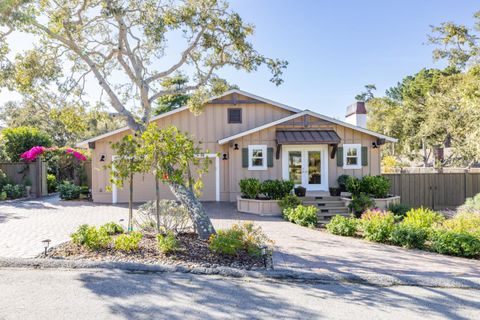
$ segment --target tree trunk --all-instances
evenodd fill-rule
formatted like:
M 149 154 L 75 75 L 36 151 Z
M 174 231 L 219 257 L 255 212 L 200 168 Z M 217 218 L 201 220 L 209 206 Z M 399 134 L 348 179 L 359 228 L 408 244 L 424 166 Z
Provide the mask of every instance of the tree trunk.
M 133 229 L 133 186 L 133 173 L 130 173 L 129 190 L 129 209 L 128 228 L 128 232 L 132 231 Z
M 194 193 L 189 190 L 185 185 L 174 183 L 169 183 L 169 187 L 172 192 L 176 197 L 186 208 L 194 225 L 195 230 L 197 233 L 200 239 L 207 240 L 211 235 L 216 233 L 214 227 L 203 206 L 199 200 L 195 197 Z
M 160 210 L 159 208 L 160 196 L 159 179 L 157 175 L 155 173 L 155 179 L 156 197 L 156 221 L 157 233 L 161 232 L 160 231 Z

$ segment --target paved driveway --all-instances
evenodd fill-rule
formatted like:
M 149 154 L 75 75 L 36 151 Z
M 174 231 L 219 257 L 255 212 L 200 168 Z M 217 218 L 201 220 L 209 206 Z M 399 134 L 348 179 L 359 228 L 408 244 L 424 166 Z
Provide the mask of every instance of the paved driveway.
M 84 201 L 59 201 L 58 197 L 53 196 L 37 200 L 14 202 L 0 202 L 0 257 L 33 257 L 39 254 L 43 249 L 42 240 L 48 239 L 52 240 L 51 246 L 57 245 L 68 240 L 71 233 L 80 225 L 85 223 L 99 225 L 109 221 L 117 221 L 128 218 L 128 209 L 123 206 L 102 205 Z
M 260 225 L 275 243 L 274 265 L 276 269 L 296 269 L 320 272 L 329 272 L 359 275 L 368 274 L 411 275 L 451 279 L 457 277 L 480 280 L 480 261 L 452 257 L 421 251 L 404 249 L 397 247 L 371 243 L 364 240 L 330 235 L 324 231 L 314 230 L 289 223 L 275 217 L 260 217 L 253 215 L 238 213 L 232 203 L 204 203 L 206 208 L 216 228 L 225 228 L 236 222 L 250 220 Z M 83 223 L 99 225 L 109 221 L 119 221 L 127 218 L 127 208 L 123 206 L 104 205 L 87 202 L 65 202 L 53 197 L 37 201 L 6 203 L 0 205 L 0 257 L 33 257 L 42 251 L 42 240 L 47 238 L 52 240 L 53 246 L 69 239 L 69 234 Z

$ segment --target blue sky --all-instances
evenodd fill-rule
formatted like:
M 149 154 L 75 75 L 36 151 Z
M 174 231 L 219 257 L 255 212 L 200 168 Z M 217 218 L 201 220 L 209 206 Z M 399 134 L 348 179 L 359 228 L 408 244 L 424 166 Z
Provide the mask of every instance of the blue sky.
M 239 13 L 245 21 L 256 25 L 256 33 L 251 39 L 257 50 L 266 55 L 288 60 L 290 64 L 284 75 L 285 83 L 278 87 L 267 80 L 271 77 L 265 67 L 254 73 L 248 74 L 232 69 L 226 69 L 219 73 L 230 82 L 239 85 L 241 89 L 280 102 L 302 109 L 308 109 L 339 118 L 343 118 L 346 106 L 354 102 L 354 96 L 363 90 L 363 85 L 371 83 L 377 86 L 377 94 L 382 95 L 386 89 L 394 85 L 404 77 L 414 73 L 424 67 L 442 67 L 443 63 L 433 61 L 431 53 L 434 47 L 425 44 L 430 30 L 430 25 L 437 25 L 445 21 L 452 21 L 472 26 L 474 12 L 480 9 L 473 1 L 461 0 L 404 0 L 400 1 L 374 0 L 355 1 L 287 0 L 230 0 L 231 8 Z M 19 36 L 12 46 L 18 50 L 28 48 L 31 41 L 30 37 Z M 4 91 L 0 96 L 2 102 L 15 97 L 15 95 Z M 98 92 L 91 92 L 93 101 Z
M 394 85 L 405 76 L 416 72 L 424 67 L 442 67 L 442 63 L 433 61 L 431 53 L 434 47 L 426 44 L 431 25 L 437 25 L 445 21 L 452 21 L 469 25 L 473 24 L 473 15 L 480 7 L 476 1 L 452 0 L 353 1 L 287 0 L 240 0 L 231 2 L 231 7 L 240 13 L 244 20 L 256 24 L 256 34 L 251 40 L 263 54 L 288 60 L 290 65 L 284 75 L 285 83 L 277 88 L 270 81 L 266 70 L 252 74 L 242 74 L 238 72 L 224 72 L 223 75 L 237 84 L 244 90 L 300 108 L 307 108 L 330 116 L 343 117 L 346 106 L 354 101 L 354 96 L 362 90 L 365 84 L 372 83 L 376 85 L 378 94 L 383 94 L 386 89 Z

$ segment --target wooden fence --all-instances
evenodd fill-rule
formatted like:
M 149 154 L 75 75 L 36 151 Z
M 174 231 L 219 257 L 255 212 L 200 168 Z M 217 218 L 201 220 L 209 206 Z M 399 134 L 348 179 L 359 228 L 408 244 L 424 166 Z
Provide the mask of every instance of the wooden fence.
M 410 173 L 388 174 L 382 174 L 391 181 L 391 193 L 397 195 L 401 196 L 401 202 L 413 207 L 425 206 L 434 209 L 452 208 L 463 204 L 467 197 L 471 197 L 480 192 L 480 173 L 476 172 L 466 172 L 462 173 Z
M 47 172 L 46 164 L 40 161 L 36 161 L 31 163 L 0 163 L 0 168 L 6 175 L 10 179 L 16 184 L 25 184 L 28 179 L 31 184 L 31 195 L 35 197 L 39 197 L 48 194 L 46 178 Z

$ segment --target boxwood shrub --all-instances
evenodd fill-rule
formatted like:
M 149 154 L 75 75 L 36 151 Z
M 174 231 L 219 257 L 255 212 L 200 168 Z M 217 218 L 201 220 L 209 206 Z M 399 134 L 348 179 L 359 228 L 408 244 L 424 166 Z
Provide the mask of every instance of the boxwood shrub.
M 401 224 L 397 224 L 394 228 L 391 235 L 391 240 L 393 244 L 401 246 L 408 248 L 416 248 L 420 249 L 424 248 L 424 246 L 428 236 L 428 232 L 423 228 L 421 228 L 409 225 Z
M 340 215 L 335 215 L 331 220 L 326 226 L 326 229 L 331 233 L 336 235 L 347 236 L 353 236 L 356 234 L 358 227 L 358 220 L 354 218 L 345 217 Z
M 70 200 L 79 199 L 80 197 L 81 192 L 82 188 L 67 181 L 66 181 L 57 186 L 57 190 L 59 193 L 60 198 L 64 200 Z
M 451 255 L 471 258 L 480 256 L 480 239 L 470 234 L 462 232 L 457 232 L 443 229 L 439 229 L 431 234 L 431 249 L 439 253 Z

